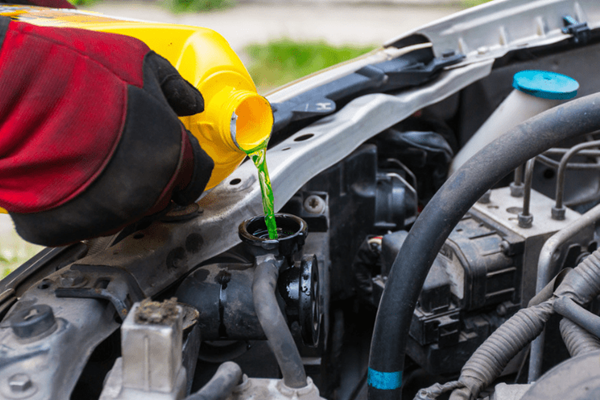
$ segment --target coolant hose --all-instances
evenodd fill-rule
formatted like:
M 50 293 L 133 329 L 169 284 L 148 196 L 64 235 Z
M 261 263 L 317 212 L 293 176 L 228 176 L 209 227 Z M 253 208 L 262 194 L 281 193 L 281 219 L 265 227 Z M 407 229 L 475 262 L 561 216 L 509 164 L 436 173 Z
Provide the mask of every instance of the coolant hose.
M 232 392 L 235 386 L 239 384 L 242 377 L 242 371 L 239 365 L 233 362 L 225 362 L 219 366 L 213 377 L 197 392 L 185 398 L 185 400 L 225 400 Z
M 307 385 L 305 370 L 299 352 L 276 299 L 275 293 L 279 271 L 275 259 L 271 258 L 258 263 L 256 268 L 252 287 L 254 307 L 259 321 L 268 340 L 269 346 L 274 354 L 282 373 L 284 384 L 291 388 L 301 388 Z
M 433 261 L 452 230 L 474 203 L 497 182 L 521 164 L 566 139 L 576 137 L 600 129 L 600 94 L 593 94 L 553 108 L 515 127 L 477 153 L 452 175 L 427 205 L 413 226 L 392 266 L 378 310 L 371 345 L 368 376 L 368 391 L 370 399 L 401 399 L 401 385 L 407 339 L 414 309 L 420 292 Z
M 573 357 L 595 351 L 600 350 L 600 340 L 595 336 L 591 334 L 567 318 L 563 318 L 560 322 L 559 326 L 561 335 L 570 355 Z

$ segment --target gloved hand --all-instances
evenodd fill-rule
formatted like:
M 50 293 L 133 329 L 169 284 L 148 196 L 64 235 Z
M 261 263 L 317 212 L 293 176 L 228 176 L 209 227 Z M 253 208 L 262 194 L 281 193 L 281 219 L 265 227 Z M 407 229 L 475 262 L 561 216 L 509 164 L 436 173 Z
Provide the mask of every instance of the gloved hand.
M 0 206 L 9 212 L 20 235 L 28 241 L 49 246 L 56 246 L 117 231 L 131 223 L 166 208 L 171 199 L 182 206 L 195 201 L 206 187 L 214 163 L 193 136 L 186 131 L 176 116 L 192 115 L 203 111 L 204 103 L 201 94 L 178 74 L 172 65 L 136 38 L 77 29 L 40 27 L 0 17 Z

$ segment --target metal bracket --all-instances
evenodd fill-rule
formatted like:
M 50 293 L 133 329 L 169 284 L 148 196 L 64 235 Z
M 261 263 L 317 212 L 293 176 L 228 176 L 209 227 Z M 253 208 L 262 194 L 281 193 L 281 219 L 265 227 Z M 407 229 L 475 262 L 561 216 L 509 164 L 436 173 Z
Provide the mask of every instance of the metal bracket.
M 120 317 L 124 319 L 135 302 L 139 302 L 146 297 L 133 276 L 127 271 L 118 267 L 99 265 L 90 265 L 74 264 L 60 276 L 60 286 L 55 291 L 56 297 L 93 298 L 105 299 L 112 303 Z
M 177 400 L 185 397 L 187 386 L 187 376 L 186 371 L 182 364 L 182 339 L 184 310 L 173 299 L 160 303 L 151 301 L 147 299 L 141 303 L 136 303 L 131 312 L 124 322 L 121 328 L 122 358 L 118 358 L 108 376 L 101 395 L 100 400 Z

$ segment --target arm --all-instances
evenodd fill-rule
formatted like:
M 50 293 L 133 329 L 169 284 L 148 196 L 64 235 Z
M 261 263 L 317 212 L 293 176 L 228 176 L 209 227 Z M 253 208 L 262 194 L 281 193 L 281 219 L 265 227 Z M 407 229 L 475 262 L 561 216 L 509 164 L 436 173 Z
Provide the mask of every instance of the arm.
M 169 62 L 152 51 L 140 41 L 125 36 L 74 29 L 40 27 L 0 17 L 0 89 L 3 94 L 0 106 L 0 206 L 9 212 L 20 235 L 28 241 L 49 246 L 56 246 L 116 231 L 135 221 L 164 209 L 172 199 L 183 206 L 198 199 L 209 179 L 213 164 L 196 139 L 186 131 L 176 116 L 193 115 L 203 110 L 203 99 L 199 92 L 179 75 Z

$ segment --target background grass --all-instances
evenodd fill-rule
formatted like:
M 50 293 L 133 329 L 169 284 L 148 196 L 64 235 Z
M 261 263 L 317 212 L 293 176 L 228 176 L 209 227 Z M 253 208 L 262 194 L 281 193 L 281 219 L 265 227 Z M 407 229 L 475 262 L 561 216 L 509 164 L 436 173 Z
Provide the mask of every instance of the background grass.
M 76 6 L 89 6 L 101 0 L 68 0 L 70 3 Z
M 465 8 L 467 8 L 475 6 L 486 3 L 491 1 L 493 0 L 461 0 L 461 6 Z
M 14 228 L 11 220 L 8 214 L 1 213 L 0 216 L 0 280 L 7 275 L 13 270 L 39 252 L 43 247 L 26 242 L 18 236 Z
M 171 11 L 176 13 L 191 12 L 203 12 L 217 10 L 231 7 L 235 5 L 234 0 L 166 0 L 161 3 Z M 91 0 L 82 0 L 86 2 Z
M 227 8 L 234 6 L 236 4 L 234 0 L 165 0 L 159 2 L 173 13 L 182 13 L 186 12 L 190 13 L 203 12 Z M 90 6 L 103 0 L 67 0 L 72 4 L 79 7 L 82 6 Z
M 22 263 L 18 258 L 14 257 L 10 260 L 0 255 L 0 279 L 4 278 L 5 277 Z
M 245 51 L 250 57 L 248 69 L 255 83 L 262 91 L 279 86 L 336 64 L 359 56 L 373 50 L 376 46 L 333 46 L 323 42 L 297 42 L 287 39 L 283 39 L 263 44 L 254 44 L 246 47 Z
M 5 278 L 8 274 L 28 260 L 40 251 L 43 247 L 27 243 L 19 239 L 21 243 L 17 243 L 13 240 L 11 244 L 9 245 L 0 246 L 0 279 Z

